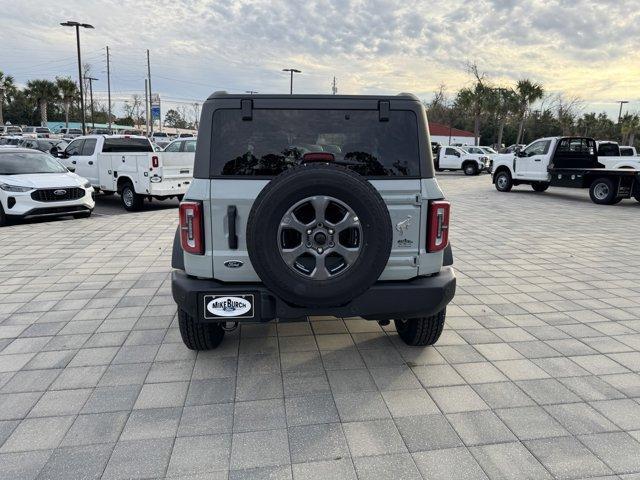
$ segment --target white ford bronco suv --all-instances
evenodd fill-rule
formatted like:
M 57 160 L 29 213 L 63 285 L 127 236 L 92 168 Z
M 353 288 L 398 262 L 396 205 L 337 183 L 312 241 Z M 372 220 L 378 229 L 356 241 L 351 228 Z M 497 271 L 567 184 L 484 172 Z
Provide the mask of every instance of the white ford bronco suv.
M 454 298 L 456 282 L 448 236 L 450 206 L 436 182 L 425 110 L 415 96 L 233 95 L 217 91 L 203 105 L 195 158 L 194 179 L 181 203 L 172 259 L 172 295 L 178 306 L 179 326 L 183 341 L 189 349 L 202 350 L 218 347 L 226 331 L 244 322 L 295 321 L 315 314 L 342 317 L 358 316 L 387 325 L 393 319 L 400 338 L 409 345 L 431 345 L 437 341 L 443 329 L 447 304 Z

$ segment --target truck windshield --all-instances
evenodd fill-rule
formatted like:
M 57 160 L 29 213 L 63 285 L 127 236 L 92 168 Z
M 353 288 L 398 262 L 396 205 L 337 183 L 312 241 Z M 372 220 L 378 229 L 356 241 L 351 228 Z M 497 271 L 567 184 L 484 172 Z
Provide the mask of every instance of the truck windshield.
M 254 109 L 252 121 L 243 121 L 241 110 L 237 109 L 216 110 L 213 120 L 213 175 L 274 176 L 300 164 L 305 154 L 322 152 L 332 154 L 335 162 L 363 175 L 373 177 L 418 177 L 420 173 L 417 118 L 412 111 L 391 111 L 387 122 L 380 122 L 378 110 L 332 110 Z
M 32 174 L 37 173 L 64 173 L 68 170 L 60 164 L 56 159 L 47 154 L 41 153 L 21 152 L 17 153 L 9 152 L 2 152 L 0 155 L 0 175 Z
M 115 137 L 117 138 L 106 138 L 102 150 L 103 153 L 125 152 L 152 152 L 153 149 L 148 139 L 144 138 Z

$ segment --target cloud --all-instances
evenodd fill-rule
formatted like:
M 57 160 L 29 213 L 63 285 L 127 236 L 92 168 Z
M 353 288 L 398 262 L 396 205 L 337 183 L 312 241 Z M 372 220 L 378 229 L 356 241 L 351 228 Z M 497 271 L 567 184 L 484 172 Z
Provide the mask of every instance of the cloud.
M 640 52 L 637 47 L 640 30 L 640 14 L 636 0 L 594 1 L 586 0 L 432 0 L 320 0 L 305 2 L 294 0 L 237 0 L 229 3 L 216 0 L 108 0 L 89 2 L 78 0 L 48 3 L 32 0 L 5 4 L 0 24 L 4 39 L 0 59 L 0 68 L 22 80 L 35 76 L 75 75 L 73 30 L 58 26 L 59 21 L 74 19 L 95 24 L 95 31 L 83 31 L 83 53 L 101 79 L 96 89 L 105 90 L 103 46 L 111 45 L 115 92 L 143 91 L 145 72 L 145 49 L 151 49 L 153 87 L 168 99 L 202 99 L 214 90 L 284 92 L 288 90 L 288 76 L 280 70 L 291 65 L 304 71 L 295 80 L 296 92 L 328 93 L 334 74 L 338 79 L 339 93 L 388 93 L 409 90 L 425 98 L 443 82 L 452 91 L 470 82 L 464 64 L 474 60 L 495 83 L 508 84 L 527 76 L 551 90 L 582 97 L 586 102 L 606 102 L 624 98 L 640 101 Z

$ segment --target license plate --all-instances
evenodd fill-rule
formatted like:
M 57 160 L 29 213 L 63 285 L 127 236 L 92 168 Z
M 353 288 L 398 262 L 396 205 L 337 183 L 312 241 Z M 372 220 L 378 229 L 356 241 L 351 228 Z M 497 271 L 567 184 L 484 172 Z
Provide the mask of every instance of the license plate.
M 254 294 L 245 294 L 241 295 L 204 295 L 204 319 L 229 319 L 254 318 L 255 313 L 254 302 Z

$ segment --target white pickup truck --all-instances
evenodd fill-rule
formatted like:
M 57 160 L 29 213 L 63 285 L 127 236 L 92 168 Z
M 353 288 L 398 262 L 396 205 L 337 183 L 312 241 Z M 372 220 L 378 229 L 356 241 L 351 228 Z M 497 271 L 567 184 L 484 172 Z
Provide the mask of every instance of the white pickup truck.
M 634 148 L 632 147 L 620 147 L 618 143 L 613 141 L 596 141 L 598 157 L 600 162 L 608 168 L 623 168 L 640 170 L 640 158 L 623 152 L 623 148 Z
M 486 154 L 469 153 L 464 147 L 452 146 L 441 146 L 435 160 L 436 169 L 440 171 L 445 170 L 463 170 L 466 175 L 478 175 L 479 173 L 488 169 L 490 160 Z
M 549 187 L 588 188 L 593 203 L 610 205 L 632 196 L 640 202 L 640 173 L 633 167 L 618 167 L 616 157 L 601 157 L 598 153 L 598 147 L 592 138 L 584 137 L 550 137 L 536 140 L 515 154 L 498 156 L 494 159 L 492 179 L 498 192 L 509 192 L 513 186 L 524 184 L 530 185 L 537 192 L 543 192 Z
M 76 138 L 62 151 L 57 155 L 65 166 L 90 182 L 95 189 L 107 194 L 119 193 L 124 208 L 129 211 L 135 211 L 141 209 L 145 198 L 162 200 L 174 197 L 181 200 L 192 180 L 194 159 L 194 152 L 174 153 L 154 152 L 149 139 L 143 136 L 113 135 L 89 135 Z

